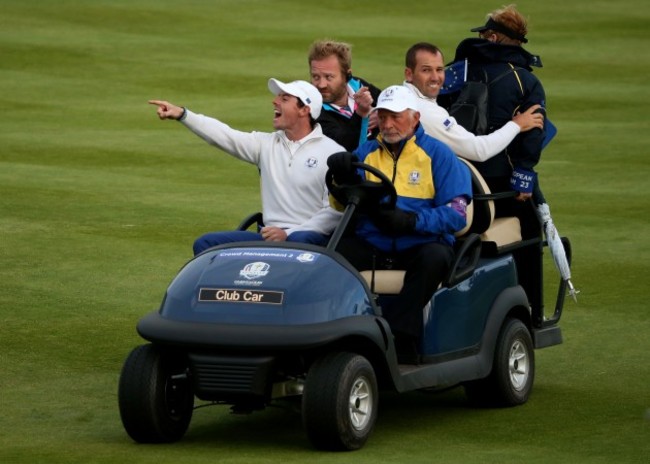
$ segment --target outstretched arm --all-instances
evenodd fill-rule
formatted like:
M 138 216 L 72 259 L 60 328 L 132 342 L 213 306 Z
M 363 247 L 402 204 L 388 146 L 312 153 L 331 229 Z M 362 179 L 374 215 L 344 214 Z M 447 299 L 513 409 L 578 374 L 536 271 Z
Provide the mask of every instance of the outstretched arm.
M 168 102 L 160 100 L 150 100 L 149 103 L 157 106 L 158 117 L 163 120 L 167 119 L 178 120 L 190 130 L 210 144 L 237 158 L 259 166 L 262 141 L 263 137 L 272 138 L 273 134 L 259 133 L 249 133 L 233 129 L 226 124 L 214 118 L 196 114 L 191 111 Z

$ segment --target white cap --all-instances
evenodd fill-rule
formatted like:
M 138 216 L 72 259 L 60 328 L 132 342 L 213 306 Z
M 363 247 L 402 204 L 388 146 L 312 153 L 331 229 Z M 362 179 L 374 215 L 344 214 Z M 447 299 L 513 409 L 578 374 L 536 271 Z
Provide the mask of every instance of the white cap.
M 310 108 L 310 113 L 313 119 L 317 119 L 321 113 L 322 105 L 322 96 L 316 87 L 306 81 L 298 80 L 288 83 L 284 83 L 276 79 L 272 78 L 268 80 L 268 88 L 275 96 L 283 92 L 296 97 Z
M 402 85 L 393 85 L 383 90 L 378 98 L 377 104 L 375 109 L 384 109 L 398 113 L 410 109 L 417 111 L 419 111 L 418 100 L 414 93 L 406 87 Z

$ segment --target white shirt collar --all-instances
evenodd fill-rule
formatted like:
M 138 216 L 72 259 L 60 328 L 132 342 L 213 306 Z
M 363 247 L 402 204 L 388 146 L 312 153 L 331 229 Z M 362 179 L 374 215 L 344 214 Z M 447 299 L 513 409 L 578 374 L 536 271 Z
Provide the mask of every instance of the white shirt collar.
M 405 81 L 404 80 L 403 85 L 410 89 L 417 97 L 428 101 L 435 102 L 436 102 L 436 98 L 428 97 L 421 93 L 419 89 L 414 85 L 409 82 Z

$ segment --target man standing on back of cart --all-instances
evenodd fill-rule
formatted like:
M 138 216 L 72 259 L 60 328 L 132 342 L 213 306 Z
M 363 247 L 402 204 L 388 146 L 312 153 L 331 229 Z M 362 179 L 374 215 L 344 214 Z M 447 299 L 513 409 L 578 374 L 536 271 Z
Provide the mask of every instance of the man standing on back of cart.
M 520 219 L 522 236 L 525 239 L 537 237 L 542 222 L 550 248 L 563 279 L 568 282 L 569 292 L 575 299 L 577 292 L 570 281 L 571 275 L 565 252 L 550 214 L 550 209 L 540 187 L 539 178 L 534 169 L 539 162 L 543 148 L 554 133 L 554 127 L 546 118 L 546 96 L 542 83 L 533 73 L 533 67 L 542 67 L 541 58 L 532 54 L 522 47 L 527 43 L 528 21 L 514 5 L 507 5 L 488 14 L 484 25 L 472 28 L 471 32 L 477 32 L 480 37 L 464 39 L 457 47 L 454 62 L 468 61 L 469 74 L 485 73 L 490 84 L 488 94 L 489 112 L 488 125 L 490 131 L 502 126 L 518 111 L 524 111 L 539 104 L 539 111 L 545 115 L 545 127 L 521 133 L 501 152 L 485 162 L 475 164 L 492 192 L 517 192 L 515 197 L 495 202 L 496 216 L 516 216 Z M 518 250 L 515 256 L 520 269 L 528 267 L 539 258 L 539 251 L 532 248 Z M 530 295 L 535 295 L 537 277 L 531 272 L 520 272 L 520 282 Z M 531 198 L 536 208 L 530 208 L 529 202 Z
M 336 249 L 358 270 L 378 269 L 401 269 L 406 271 L 401 292 L 383 312 L 394 334 L 399 363 L 418 364 L 418 345 L 423 329 L 423 309 L 447 274 L 454 256 L 454 233 L 466 226 L 466 207 L 471 200 L 472 192 L 469 171 L 447 146 L 426 134 L 420 124 L 417 97 L 407 88 L 401 85 L 393 85 L 382 91 L 378 99 L 377 109 L 380 133 L 376 140 L 366 142 L 353 153 L 336 153 L 327 160 L 335 182 L 339 184 L 354 182 L 355 173 L 351 165 L 353 161 L 359 160 L 380 170 L 393 181 L 397 194 L 397 203 L 393 209 L 381 204 L 374 212 L 358 217 L 354 236 L 343 238 Z
M 210 232 L 200 237 L 194 243 L 193 250 L 195 255 L 211 247 L 230 242 L 259 240 L 274 241 L 291 241 L 325 245 L 341 217 L 340 213 L 329 206 L 328 192 L 325 182 L 328 155 L 344 150 L 342 146 L 323 134 L 320 125 L 315 122 L 321 113 L 322 99 L 317 89 L 307 81 L 296 81 L 285 83 L 273 78 L 268 81 L 268 88 L 275 96 L 273 103 L 274 112 L 273 127 L 277 130 L 272 133 L 238 131 L 216 119 L 204 116 L 162 100 L 150 100 L 151 104 L 156 105 L 159 118 L 177 120 L 207 142 L 237 158 L 257 166 L 260 172 L 263 220 L 265 224 L 259 232 L 243 231 Z
M 541 67 L 541 60 L 524 49 L 521 44 L 527 43 L 527 20 L 513 5 L 509 5 L 488 14 L 486 24 L 470 30 L 479 33 L 479 38 L 467 38 L 457 46 L 454 62 L 468 60 L 471 74 L 477 71 L 486 72 L 489 83 L 489 113 L 488 124 L 490 132 L 504 125 L 519 111 L 524 111 L 535 105 L 542 105 L 537 111 L 546 114 L 546 100 L 544 88 L 539 80 L 532 72 L 532 67 Z M 543 128 L 521 133 L 500 153 L 484 162 L 476 164 L 492 192 L 516 191 L 516 198 L 496 202 L 496 216 L 518 216 L 522 224 L 522 232 L 524 239 L 537 234 L 539 225 L 533 211 L 523 203 L 533 197 L 536 205 L 545 203 L 534 168 L 539 162 L 546 133 Z

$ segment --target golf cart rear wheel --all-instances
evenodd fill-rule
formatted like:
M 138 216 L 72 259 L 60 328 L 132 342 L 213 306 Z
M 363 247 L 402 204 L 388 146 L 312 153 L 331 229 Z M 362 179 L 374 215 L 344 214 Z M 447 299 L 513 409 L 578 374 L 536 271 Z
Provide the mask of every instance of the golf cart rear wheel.
M 528 399 L 533 386 L 535 370 L 534 348 L 529 329 L 518 319 L 507 319 L 504 323 L 500 332 L 495 350 L 492 372 L 487 378 L 465 384 L 465 392 L 472 403 L 482 406 L 515 406 L 525 403 Z
M 193 391 L 187 375 L 187 364 L 183 359 L 162 352 L 152 345 L 148 344 L 137 347 L 130 353 L 124 364 L 119 383 L 118 397 L 120 414 L 124 428 L 130 437 L 138 443 L 169 443 L 179 440 L 185 434 L 192 416 L 194 401 Z
M 315 362 L 310 368 L 306 379 L 302 407 L 303 423 L 311 443 L 318 449 L 331 450 L 353 450 L 361 448 L 365 443 L 373 428 L 376 421 L 378 400 L 378 390 L 376 377 L 373 367 L 365 357 L 352 353 L 339 352 L 326 355 Z

